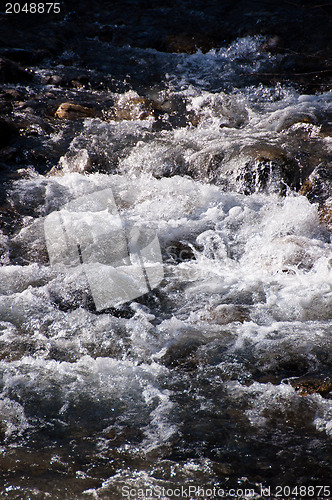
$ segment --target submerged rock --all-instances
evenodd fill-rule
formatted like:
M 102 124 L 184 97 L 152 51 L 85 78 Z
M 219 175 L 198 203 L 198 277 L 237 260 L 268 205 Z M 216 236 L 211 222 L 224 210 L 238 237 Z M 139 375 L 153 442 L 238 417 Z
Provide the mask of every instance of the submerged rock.
M 331 231 L 332 231 L 332 199 L 329 199 L 319 210 L 319 217 L 321 222 Z
M 240 189 L 243 193 L 248 195 L 256 192 L 260 192 L 264 191 L 269 192 L 275 192 L 281 195 L 285 195 L 288 188 L 294 188 L 298 187 L 299 179 L 299 168 L 295 161 L 290 161 L 287 159 L 272 159 L 264 157 L 260 157 L 246 163 L 244 167 L 238 172 L 237 181 L 239 183 Z
M 61 104 L 58 108 L 55 114 L 55 117 L 63 119 L 71 120 L 82 119 L 88 117 L 92 117 L 96 114 L 92 108 L 68 102 Z
M 135 91 L 129 91 L 119 96 L 115 105 L 111 113 L 111 118 L 118 120 L 143 120 L 154 116 L 155 110 L 152 101 L 144 97 L 139 96 Z
M 76 154 L 72 155 L 68 154 L 65 156 L 60 158 L 59 164 L 53 167 L 50 171 L 48 175 L 57 175 L 61 176 L 67 173 L 77 172 L 78 173 L 90 172 L 92 167 L 92 162 L 90 157 L 86 149 L 82 149 Z
M 250 312 L 248 307 L 242 305 L 232 304 L 221 304 L 215 307 L 208 307 L 198 314 L 201 321 L 213 322 L 214 324 L 223 325 L 234 322 L 238 322 L 242 323 L 246 321 L 250 321 Z
M 170 368 L 179 368 L 183 370 L 189 371 L 197 369 L 200 360 L 197 354 L 198 349 L 202 343 L 196 339 L 189 338 L 185 338 L 180 341 L 169 346 L 166 353 L 161 359 L 164 365 Z
M 323 396 L 327 397 L 332 390 L 332 380 L 329 376 L 323 379 L 314 377 L 310 378 L 306 378 L 300 379 L 295 380 L 291 383 L 295 389 L 301 396 L 305 396 L 317 393 Z
M 323 162 L 318 165 L 306 179 L 302 186 L 301 185 L 300 193 L 306 196 L 311 202 L 318 203 L 322 206 L 326 203 L 328 199 L 332 197 L 332 170 L 330 164 Z M 329 210 L 327 208 L 327 213 Z

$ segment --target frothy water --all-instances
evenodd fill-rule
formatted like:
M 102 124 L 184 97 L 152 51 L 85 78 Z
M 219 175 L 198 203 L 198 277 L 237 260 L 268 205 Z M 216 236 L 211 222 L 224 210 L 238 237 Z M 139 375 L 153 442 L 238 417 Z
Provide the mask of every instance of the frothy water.
M 9 233 L 1 233 L 0 302 L 1 383 L 0 430 L 3 443 L 0 458 L 7 498 L 42 498 L 46 490 L 51 498 L 119 498 L 124 485 L 135 487 L 216 484 L 255 487 L 259 498 L 259 484 L 293 484 L 296 475 L 301 484 L 321 484 L 322 478 L 328 479 L 332 413 L 329 395 L 331 388 L 332 260 L 330 231 L 319 222 L 319 207 L 297 192 L 305 177 L 330 158 L 331 140 L 319 134 L 321 124 L 331 112 L 331 94 L 303 95 L 285 87 L 233 86 L 245 74 L 276 64 L 278 58 L 260 52 L 261 39 L 241 39 L 227 49 L 189 55 L 174 55 L 173 72 L 167 75 L 167 90 L 151 90 L 150 98 L 159 103 L 163 116 L 133 114 L 133 120 L 87 119 L 54 172 L 45 177 L 34 172 L 10 186 L 9 201 L 19 220 Z M 68 274 L 50 265 L 43 227 L 48 215 L 80 197 L 92 195 L 111 188 L 124 227 L 142 227 L 157 234 L 162 250 L 164 278 L 157 288 L 118 308 L 96 311 L 88 284 L 78 269 Z M 328 388 L 301 394 L 298 388 L 312 378 Z M 133 90 L 121 97 L 142 106 Z M 86 168 L 97 163 L 104 174 Z

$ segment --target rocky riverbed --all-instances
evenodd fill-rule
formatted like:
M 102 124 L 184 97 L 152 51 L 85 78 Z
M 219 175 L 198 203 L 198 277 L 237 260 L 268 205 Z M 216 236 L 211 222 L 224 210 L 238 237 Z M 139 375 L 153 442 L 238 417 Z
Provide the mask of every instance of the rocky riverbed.
M 1 6 L 0 17 L 0 496 L 13 499 L 117 499 L 142 497 L 138 491 L 151 487 L 156 498 L 176 498 L 176 487 L 218 488 L 228 493 L 213 498 L 234 498 L 229 489 L 239 489 L 238 498 L 263 498 L 261 488 L 271 488 L 270 498 L 297 498 L 302 487 L 301 498 L 332 498 L 330 449 L 332 433 L 331 376 L 332 278 L 332 199 L 331 140 L 332 128 L 331 57 L 332 7 L 328 2 L 210 1 L 165 1 L 73 2 L 60 2 L 60 13 L 9 13 Z M 98 196 L 104 190 L 111 190 L 125 228 L 142 227 L 158 235 L 163 263 L 163 281 L 151 291 L 119 306 L 97 311 L 90 288 L 79 269 L 69 273 L 51 265 L 44 225 L 49 215 L 85 197 Z M 89 209 L 81 216 L 89 220 Z

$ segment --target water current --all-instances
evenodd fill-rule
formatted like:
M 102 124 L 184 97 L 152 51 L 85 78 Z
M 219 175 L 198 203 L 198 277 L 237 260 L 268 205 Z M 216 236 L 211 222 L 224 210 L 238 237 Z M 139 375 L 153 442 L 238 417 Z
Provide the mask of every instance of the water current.
M 133 88 L 108 94 L 123 116 L 86 117 L 57 165 L 49 174 L 41 175 L 31 166 L 23 177 L 9 184 L 7 196 L 17 221 L 10 231 L 0 233 L 1 262 L 0 273 L 0 463 L 4 498 L 105 499 L 146 498 L 176 499 L 179 487 L 192 488 L 189 498 L 222 498 L 221 491 L 240 490 L 238 498 L 265 498 L 260 488 L 271 488 L 270 498 L 291 498 L 284 489 L 278 497 L 276 487 L 305 487 L 309 498 L 329 498 L 318 486 L 330 487 L 332 420 L 331 390 L 332 270 L 331 232 L 320 216 L 319 204 L 305 196 L 305 178 L 317 183 L 319 169 L 331 164 L 331 137 L 321 129 L 332 121 L 332 93 L 306 94 L 287 84 L 253 85 L 248 76 L 275 68 L 279 57 L 263 50 L 264 37 L 245 37 L 224 48 L 190 54 L 167 54 L 151 49 L 135 49 L 135 57 L 143 65 L 156 64 L 165 69 L 164 86 L 147 88 L 143 98 Z M 139 227 L 157 234 L 162 254 L 163 280 L 152 290 L 119 306 L 97 310 L 80 266 L 69 272 L 50 264 L 44 229 L 47 216 L 72 201 L 107 189 L 111 189 L 123 227 Z M 64 142 L 65 131 L 45 137 L 45 148 Z M 219 495 L 197 497 L 197 488 L 219 488 Z M 97 277 L 101 289 L 107 288 L 107 277 Z M 118 244 L 109 237 L 109 249 Z M 49 70 L 40 67 L 41 77 Z M 48 91 L 57 93 L 51 83 Z

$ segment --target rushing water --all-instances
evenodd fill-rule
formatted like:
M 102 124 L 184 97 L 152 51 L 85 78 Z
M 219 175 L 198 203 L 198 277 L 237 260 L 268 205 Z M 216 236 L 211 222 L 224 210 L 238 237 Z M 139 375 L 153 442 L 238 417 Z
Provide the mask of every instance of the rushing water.
M 180 486 L 255 489 L 244 498 L 260 498 L 261 485 L 275 489 L 276 485 L 330 486 L 331 474 L 332 405 L 328 394 L 331 388 L 332 272 L 331 235 L 320 221 L 318 207 L 298 192 L 305 177 L 330 160 L 331 138 L 320 133 L 322 125 L 332 118 L 332 94 L 304 95 L 290 87 L 253 85 L 248 76 L 277 65 L 279 58 L 261 50 L 262 38 L 250 37 L 236 41 L 230 47 L 201 54 L 165 54 L 137 48 L 135 57 L 165 67 L 164 88 L 150 88 L 144 93 L 160 114 L 153 114 L 133 90 L 111 95 L 120 109 L 128 107 L 131 120 L 87 118 L 51 175 L 39 175 L 33 169 L 10 186 L 8 196 L 18 224 L 0 235 L 1 259 L 0 275 L 1 417 L 0 469 L 3 476 L 3 498 L 115 499 L 139 497 L 138 488 L 173 489 Z M 80 271 L 68 273 L 49 264 L 44 231 L 45 217 L 72 200 L 110 188 L 124 225 L 150 229 L 158 235 L 163 257 L 164 277 L 159 286 L 138 299 L 106 311 L 95 311 L 89 288 Z M 321 381 L 328 389 L 303 393 L 307 380 Z M 63 141 L 61 133 L 46 138 L 45 146 Z M 176 498 L 166 491 L 160 498 Z M 85 172 L 92 163 L 100 167 Z

